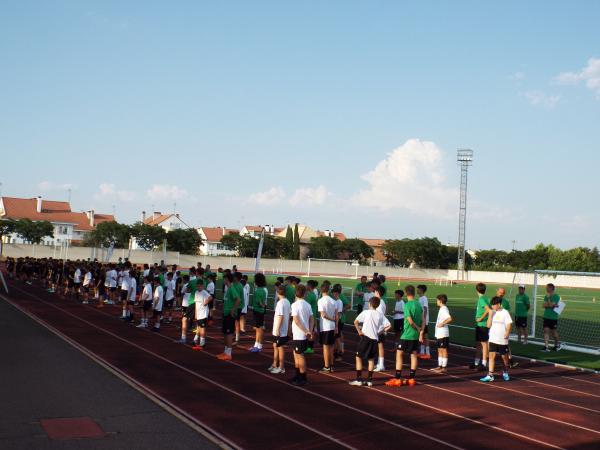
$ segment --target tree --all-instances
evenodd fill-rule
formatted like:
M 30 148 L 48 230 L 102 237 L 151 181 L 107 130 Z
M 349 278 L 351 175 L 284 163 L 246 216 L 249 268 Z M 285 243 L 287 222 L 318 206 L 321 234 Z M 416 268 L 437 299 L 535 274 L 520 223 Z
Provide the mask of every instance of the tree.
M 300 259 L 300 245 L 299 228 L 298 223 L 296 223 L 294 229 L 293 242 L 294 240 L 294 259 Z
M 221 242 L 225 247 L 229 249 L 237 252 L 238 256 L 243 257 L 255 257 L 258 250 L 259 240 L 248 235 L 242 236 L 238 234 L 229 234 L 221 237 Z
M 113 241 L 116 248 L 128 248 L 132 232 L 132 228 L 125 224 L 121 224 L 115 221 L 109 221 L 97 224 L 95 228 L 85 237 L 84 241 L 86 245 L 109 247 Z
M 200 246 L 202 245 L 202 239 L 196 229 L 191 228 L 189 229 L 177 229 L 167 232 L 167 249 L 171 251 L 175 251 L 186 254 L 194 255 L 198 254 Z
M 338 259 L 341 248 L 341 242 L 338 238 L 325 236 L 312 237 L 308 246 L 309 250 L 309 254 L 311 258 L 332 259 Z
M 0 256 L 2 256 L 3 248 L 3 237 L 12 234 L 15 230 L 15 226 L 16 224 L 14 220 L 8 219 L 0 219 Z
M 138 246 L 147 251 L 155 249 L 161 245 L 167 237 L 167 232 L 162 227 L 155 225 L 149 225 L 142 222 L 136 222 L 131 228 L 131 236 L 135 238 Z
M 389 264 L 404 267 L 409 267 L 412 263 L 421 267 L 432 268 L 438 268 L 445 264 L 447 257 L 444 247 L 437 238 L 423 237 L 425 238 L 414 239 L 388 240 L 384 242 L 383 249 Z
M 267 258 L 283 258 L 286 256 L 285 252 L 286 246 L 286 242 L 284 238 L 276 236 L 265 234 L 264 238 L 263 249 L 263 256 Z
M 292 228 L 288 225 L 286 232 L 286 238 L 285 236 L 286 244 L 286 257 L 289 259 L 294 259 L 294 244 L 293 233 Z
M 339 245 L 340 251 L 343 255 L 343 259 L 350 259 L 358 261 L 364 261 L 374 256 L 374 251 L 372 247 L 371 247 L 362 240 L 352 238 L 354 239 L 348 239 L 341 241 Z
M 33 221 L 29 219 L 20 219 L 15 222 L 14 227 L 14 231 L 25 241 L 34 244 L 38 244 L 42 242 L 44 237 L 54 237 L 54 227 L 49 221 Z

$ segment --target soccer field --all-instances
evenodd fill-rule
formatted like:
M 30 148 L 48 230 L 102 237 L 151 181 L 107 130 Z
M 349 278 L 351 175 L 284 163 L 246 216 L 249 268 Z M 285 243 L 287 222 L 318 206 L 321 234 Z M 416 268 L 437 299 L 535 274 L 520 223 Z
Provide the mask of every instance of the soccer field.
M 451 326 L 451 341 L 457 344 L 474 346 L 474 323 L 475 305 L 477 297 L 474 284 L 461 284 L 449 286 L 441 286 L 420 281 L 401 280 L 401 281 L 390 280 L 386 282 L 387 292 L 386 301 L 388 313 L 394 308 L 394 291 L 402 288 L 409 284 L 427 284 L 428 288 L 427 294 L 431 310 L 429 322 L 435 322 L 437 311 L 435 297 L 442 292 L 448 296 L 448 306 L 454 320 Z M 566 304 L 566 308 L 560 318 L 558 330 L 562 341 L 600 350 L 600 291 L 580 288 L 563 288 L 557 285 L 557 292 Z M 526 346 L 513 341 L 511 345 L 514 354 L 536 359 L 600 370 L 600 356 L 567 350 L 549 353 L 542 352 L 542 346 L 531 343 Z M 333 284 L 338 283 L 344 287 L 346 296 L 356 285 L 358 280 L 330 277 L 300 277 L 304 283 L 309 279 L 314 279 L 320 283 L 327 279 Z M 542 338 L 542 323 L 544 286 L 538 286 L 536 324 L 536 339 Z M 487 284 L 487 295 L 491 298 L 499 287 L 505 287 L 513 313 L 517 286 L 494 284 Z M 273 300 L 273 285 L 279 275 L 267 275 L 271 304 Z M 532 298 L 534 286 L 527 286 L 526 293 Z M 355 313 L 348 313 L 348 323 L 352 323 L 355 317 Z M 527 322 L 531 330 L 531 314 Z M 222 288 L 220 279 L 217 288 Z

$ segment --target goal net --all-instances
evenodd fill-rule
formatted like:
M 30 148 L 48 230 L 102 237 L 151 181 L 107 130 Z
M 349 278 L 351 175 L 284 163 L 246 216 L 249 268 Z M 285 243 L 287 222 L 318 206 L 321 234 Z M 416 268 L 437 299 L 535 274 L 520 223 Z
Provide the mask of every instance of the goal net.
M 594 354 L 600 354 L 600 273 L 576 272 L 544 270 L 536 270 L 532 272 L 515 274 L 512 286 L 508 294 L 511 304 L 511 311 L 515 312 L 515 301 L 519 285 L 525 285 L 525 292 L 530 298 L 530 308 L 528 316 L 529 339 L 530 343 L 543 344 L 544 334 L 543 326 L 544 316 L 544 298 L 546 294 L 546 286 L 550 283 L 555 285 L 555 293 L 559 295 L 564 307 L 558 317 L 558 331 L 560 339 L 566 349 Z

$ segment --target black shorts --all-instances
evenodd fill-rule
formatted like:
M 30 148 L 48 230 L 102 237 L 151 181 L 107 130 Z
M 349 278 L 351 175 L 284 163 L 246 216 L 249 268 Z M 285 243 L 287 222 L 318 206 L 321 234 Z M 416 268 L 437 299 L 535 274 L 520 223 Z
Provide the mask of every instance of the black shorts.
M 403 340 L 401 339 L 397 347 L 397 350 L 402 351 L 408 353 L 418 353 L 420 345 L 419 340 Z
M 479 342 L 488 342 L 489 340 L 489 328 L 485 327 L 476 326 L 475 329 L 475 333 L 476 341 Z
M 333 345 L 335 341 L 335 332 L 334 330 L 330 330 L 328 331 L 321 331 L 319 334 L 319 343 L 322 345 Z
M 85 293 L 89 293 L 90 288 L 88 287 L 90 286 L 83 286 L 82 291 Z
M 501 345 L 493 343 L 489 343 L 489 352 L 492 353 L 497 353 L 501 355 L 505 355 L 508 354 L 509 349 L 509 345 Z
M 303 340 L 294 340 L 292 341 L 294 353 L 299 354 L 304 354 L 307 348 L 307 340 L 305 339 Z
M 394 319 L 394 330 L 395 332 L 400 334 L 403 332 L 404 328 L 404 319 Z
M 544 317 L 543 322 L 543 328 L 547 328 L 553 330 L 557 329 L 558 320 L 556 319 L 545 319 Z
M 383 343 L 381 344 L 385 343 L 386 337 L 386 335 L 387 334 L 383 333 L 378 336 L 378 343 Z
M 242 315 L 242 309 L 238 309 L 236 313 L 235 314 L 235 320 L 238 321 L 239 321 L 239 320 Z
M 425 325 L 423 329 L 423 333 L 425 337 L 426 336 L 428 335 L 428 325 Z
M 264 328 L 264 313 L 255 311 L 253 313 L 253 318 L 254 322 L 253 323 L 253 327 L 257 329 L 260 328 Z
M 446 337 L 442 338 L 437 338 L 437 346 L 438 350 L 440 348 L 448 349 L 449 347 L 449 337 Z
M 213 309 L 214 307 L 214 299 L 211 299 L 208 304 L 209 309 Z
M 206 328 L 208 324 L 208 319 L 206 318 L 202 319 L 199 319 L 197 322 L 197 326 L 200 328 Z
M 191 305 L 186 307 L 182 307 L 182 311 L 183 317 L 184 317 L 189 320 L 194 320 L 195 318 L 195 304 L 191 304 Z
M 79 283 L 74 283 L 74 287 L 75 289 L 79 289 L 79 288 L 81 284 Z
M 340 338 L 341 334 L 342 335 L 344 323 L 340 320 L 338 323 L 338 331 L 335 335 L 335 339 Z
M 127 300 L 128 296 L 128 291 L 126 290 L 121 290 L 120 297 L 121 301 L 124 302 Z
M 357 349 L 356 356 L 363 359 L 369 360 L 374 359 L 378 352 L 378 340 L 372 339 L 367 337 L 363 335 L 360 339 Z
M 69 279 L 67 282 L 67 284 L 69 288 L 73 288 L 74 287 L 74 283 L 73 280 Z M 28 273 L 27 275 L 29 275 Z
M 282 347 L 286 345 L 289 340 L 289 336 L 280 336 L 278 337 L 277 338 L 275 342 L 276 346 L 277 347 Z
M 356 306 L 356 310 L 359 315 L 363 310 L 363 304 L 359 304 Z
M 235 319 L 229 314 L 225 315 L 225 313 L 223 317 L 222 329 L 222 333 L 225 335 L 230 335 L 234 333 L 235 331 Z
M 159 318 L 162 314 L 162 310 L 158 310 L 154 309 L 153 312 L 153 318 Z
M 165 308 L 168 309 L 173 309 L 174 303 L 174 297 L 173 299 L 167 300 L 165 300 L 164 305 Z
M 527 328 L 527 317 L 515 317 L 515 326 L 518 328 Z
M 152 303 L 154 303 L 150 300 L 148 300 L 143 302 L 143 311 L 147 311 L 151 309 L 152 307 Z

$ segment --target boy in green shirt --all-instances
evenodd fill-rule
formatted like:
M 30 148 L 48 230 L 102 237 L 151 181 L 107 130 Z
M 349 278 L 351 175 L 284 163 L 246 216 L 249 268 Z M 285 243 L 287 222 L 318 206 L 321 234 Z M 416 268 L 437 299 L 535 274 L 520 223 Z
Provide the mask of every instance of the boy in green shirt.
M 254 321 L 253 326 L 255 330 L 255 344 L 250 350 L 251 352 L 256 353 L 261 352 L 263 347 L 264 323 L 264 315 L 266 310 L 268 293 L 266 286 L 266 277 L 261 273 L 256 273 L 254 277 L 255 289 L 254 295 L 252 300 L 253 316 Z
M 518 341 L 520 344 L 523 336 L 523 342 L 526 346 L 528 337 L 527 326 L 527 322 L 528 312 L 530 308 L 530 302 L 529 298 L 525 293 L 525 284 L 520 284 L 518 288 L 518 293 L 515 299 L 515 324 L 517 331 L 518 337 Z
M 218 355 L 217 358 L 223 360 L 230 361 L 232 357 L 233 336 L 235 329 L 235 323 L 238 311 L 241 305 L 243 296 L 240 290 L 234 287 L 234 276 L 230 273 L 224 274 L 224 280 L 230 285 L 224 297 L 222 330 L 224 337 L 224 344 L 225 348 L 223 353 Z
M 489 298 L 485 296 L 485 293 L 487 288 L 484 283 L 477 283 L 476 288 L 478 298 L 476 306 L 475 319 L 476 350 L 474 363 L 470 365 L 470 369 L 484 370 L 487 365 L 489 346 L 489 329 L 487 326 L 487 319 L 491 311 Z
M 543 319 L 544 339 L 545 347 L 542 351 L 546 352 L 550 351 L 548 346 L 550 334 L 553 336 L 555 344 L 553 351 L 557 351 L 561 349 L 561 345 L 557 329 L 559 313 L 555 310 L 561 300 L 559 295 L 555 293 L 555 288 L 554 284 L 550 283 L 546 285 L 546 294 L 544 298 L 543 309 L 544 307 Z
M 364 294 L 367 290 L 367 276 L 361 276 L 360 281 L 355 288 L 356 298 L 357 298 L 356 302 L 356 306 L 357 314 L 359 314 L 362 312 L 364 303 Z
M 315 291 L 318 284 L 315 280 L 310 280 L 306 283 L 308 288 L 305 295 L 305 299 L 311 307 L 313 315 L 315 318 L 319 317 L 318 308 L 318 300 Z M 317 326 L 318 320 L 314 320 L 314 328 L 310 337 L 307 343 L 307 348 L 304 354 L 314 354 L 314 336 L 318 335 L 317 330 Z
M 409 380 L 414 380 L 418 364 L 418 353 L 420 345 L 423 341 L 423 309 L 417 300 L 415 300 L 415 287 L 409 284 L 405 289 L 407 300 L 404 309 L 404 328 L 396 353 L 396 372 L 394 378 L 386 382 L 386 386 L 393 386 L 398 387 L 403 384 L 402 379 L 403 354 L 406 352 L 410 354 L 410 365 Z M 411 385 L 415 381 L 409 381 Z

